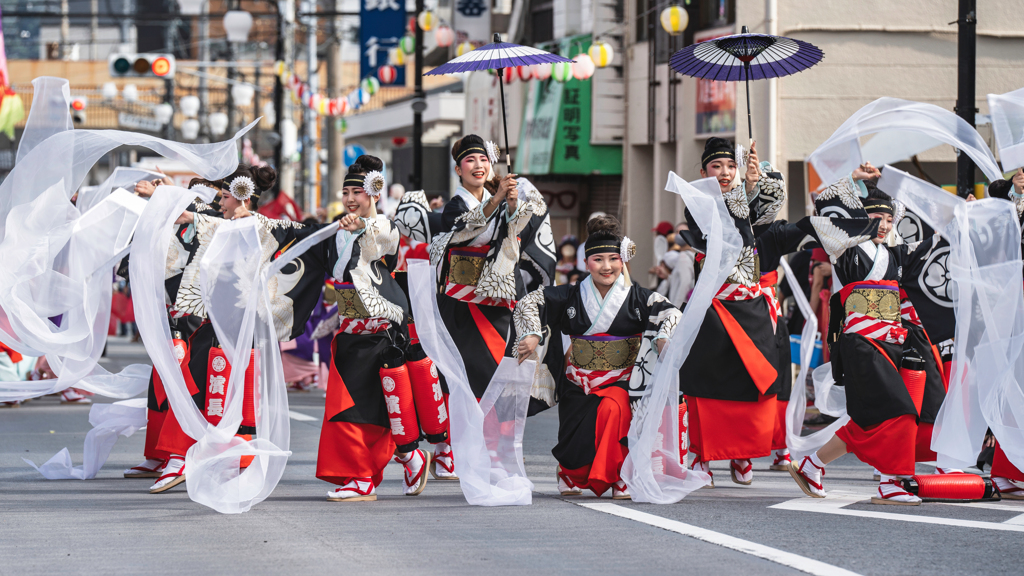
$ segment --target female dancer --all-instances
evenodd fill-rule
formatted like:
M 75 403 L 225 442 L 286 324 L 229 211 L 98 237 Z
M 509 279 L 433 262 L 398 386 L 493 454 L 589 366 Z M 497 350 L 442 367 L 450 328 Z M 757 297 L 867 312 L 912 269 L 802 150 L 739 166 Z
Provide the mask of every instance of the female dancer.
M 832 370 L 836 383 L 845 387 L 850 421 L 816 453 L 790 465 L 790 473 L 804 492 L 813 497 L 825 497 L 822 481 L 825 465 L 849 451 L 863 461 L 880 471 L 879 494 L 870 501 L 877 504 L 919 505 L 920 498 L 903 490 L 897 476 L 914 475 L 917 422 L 920 414 L 900 374 L 907 334 L 901 323 L 899 286 L 916 281 L 929 255 L 942 244 L 936 235 L 918 243 L 889 246 L 884 242 L 893 225 L 894 204 L 888 196 L 876 189 L 869 191 L 862 181 L 879 176 L 880 172 L 869 164 L 864 164 L 847 177 L 828 187 L 816 201 L 819 214 L 829 205 L 839 205 L 851 218 L 811 217 L 807 231 L 817 237 L 833 262 L 833 272 L 844 287 L 832 299 L 832 305 L 842 307 L 831 315 L 829 334 Z
M 447 329 L 458 346 L 466 367 L 470 385 L 476 397 L 481 398 L 507 348 L 513 308 L 517 299 L 526 294 L 519 268 L 520 252 L 519 236 L 534 214 L 542 212 L 543 201 L 535 197 L 520 200 L 514 173 L 499 180 L 491 175 L 491 165 L 497 158 L 497 147 L 475 135 L 467 135 L 454 144 L 452 153 L 460 183 L 455 196 L 446 204 L 442 216 L 443 233 L 434 237 L 430 248 L 431 264 L 438 268 L 439 311 Z
M 730 471 L 734 482 L 746 485 L 752 482 L 752 458 L 770 455 L 778 411 L 776 395 L 783 389 L 779 376 L 779 345 L 776 334 L 777 313 L 773 310 L 771 296 L 762 289 L 761 266 L 763 259 L 776 266 L 781 255 L 795 249 L 804 234 L 792 225 L 772 223 L 784 200 L 785 193 L 780 176 L 766 163 L 758 163 L 753 147 L 742 182 L 736 182 L 737 168 L 733 144 L 719 138 L 711 138 L 706 142 L 700 175 L 717 179 L 734 223 L 744 243 L 738 261 L 707 312 L 692 349 L 680 371 L 680 386 L 686 400 L 691 450 L 696 455 L 692 468 L 710 474 L 709 462 L 716 460 L 731 460 Z M 699 227 L 687 210 L 687 242 L 700 252 L 705 245 Z M 760 236 L 755 236 L 755 226 L 759 232 L 767 227 Z
M 210 206 L 198 201 L 177 220 L 176 224 L 194 224 L 194 242 L 187 242 L 187 254 L 168 258 L 168 276 L 175 272 L 182 261 L 186 262 L 170 313 L 173 317 L 195 316 L 205 319 L 189 338 L 186 383 L 194 400 L 209 422 L 219 422 L 227 392 L 223 384 L 229 379 L 231 367 L 217 342 L 212 324 L 208 321 L 200 290 L 199 264 L 218 226 L 228 219 L 250 217 L 257 218 L 262 248 L 261 265 L 273 260 L 281 249 L 320 228 L 282 220 L 273 220 L 253 212 L 260 193 L 269 189 L 277 179 L 273 168 L 240 166 L 234 173 L 224 179 L 213 182 L 194 178 L 191 186 L 206 186 L 219 190 L 219 215 L 212 215 Z M 279 340 L 289 340 L 302 332 L 306 321 L 317 302 L 326 263 L 322 251 L 311 250 L 283 268 L 276 277 L 276 294 L 271 303 Z M 185 481 L 184 456 L 195 440 L 183 432 L 172 407 L 165 418 L 156 449 L 170 454 L 162 475 L 150 489 L 151 494 L 163 492 Z M 255 433 L 256 419 L 252 372 L 247 370 L 243 419 L 237 434 L 250 435 Z
M 385 371 L 400 366 L 404 355 L 408 352 L 409 332 L 407 326 L 410 308 L 406 295 L 390 273 L 396 264 L 400 233 L 392 221 L 376 212 L 376 201 L 384 187 L 383 164 L 377 157 L 363 155 L 349 168 L 341 195 L 348 212 L 340 221 L 341 229 L 330 259 L 335 262 L 327 295 L 337 301 L 341 322 L 333 343 L 324 419 L 319 447 L 316 477 L 341 486 L 327 493 L 330 501 L 376 501 L 375 488 L 382 482 L 383 471 L 392 456 L 404 466 L 404 494 L 411 496 L 419 495 L 426 485 L 429 454 L 417 448 L 420 430 L 417 414 L 426 422 L 427 411 L 419 409 L 426 403 L 433 403 L 430 413 L 436 427 L 446 428 L 447 418 L 436 370 L 426 363 L 433 377 L 430 395 L 408 393 L 404 403 L 399 398 L 410 386 L 408 378 L 403 382 L 399 375 Z M 448 438 L 442 433 L 436 438 L 427 437 L 435 442 Z
M 578 494 L 586 487 L 599 496 L 611 486 L 614 499 L 629 499 L 629 492 L 619 473 L 627 452 L 625 443 L 631 420 L 628 386 L 637 358 L 645 339 L 656 343 L 659 353 L 673 333 L 682 313 L 661 295 L 632 283 L 625 269 L 625 263 L 635 252 L 635 245 L 621 234 L 615 217 L 601 216 L 588 222 L 586 263 L 589 276 L 578 284 L 544 287 L 529 294 L 516 305 L 514 318 L 519 339 L 517 353 L 520 363 L 535 352 L 545 327 L 550 327 L 553 333 L 568 334 L 572 343 L 568 366 L 559 381 L 559 442 L 552 451 L 559 463 L 556 473 L 562 495 Z

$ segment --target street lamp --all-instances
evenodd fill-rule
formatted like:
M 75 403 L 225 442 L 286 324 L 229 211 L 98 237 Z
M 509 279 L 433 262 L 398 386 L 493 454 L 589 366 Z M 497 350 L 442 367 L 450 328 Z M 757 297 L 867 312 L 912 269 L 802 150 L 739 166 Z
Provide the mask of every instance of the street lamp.
M 115 83 L 111 82 L 107 82 L 102 85 L 102 97 L 107 100 L 112 100 L 116 98 L 119 92 L 117 87 Z
M 179 108 L 183 115 L 188 118 L 193 118 L 198 115 L 201 105 L 201 101 L 196 95 L 183 96 L 179 101 Z
M 236 106 L 247 106 L 251 105 L 255 92 L 255 90 L 253 86 L 249 84 L 235 84 L 231 89 L 232 97 Z
M 237 10 L 232 10 L 225 13 L 223 24 L 229 42 L 247 42 L 249 33 L 253 24 L 253 18 L 251 14 L 245 11 Z
M 196 119 L 192 118 L 186 120 L 181 123 L 181 132 L 183 140 L 194 140 L 198 138 L 200 127 L 200 122 Z
M 122 95 L 125 101 L 130 102 L 134 102 L 138 100 L 138 91 L 136 85 L 132 84 L 126 84 L 122 91 Z
M 208 118 L 208 125 L 211 135 L 216 136 L 222 136 L 227 130 L 229 120 L 227 114 L 223 112 L 217 112 L 209 115 Z
M 160 124 L 165 125 L 171 122 L 174 113 L 174 109 L 172 105 L 168 103 L 162 103 L 154 107 L 154 114 L 156 119 Z
M 206 0 L 178 0 L 180 11 L 182 15 L 200 15 L 202 12 L 202 8 Z

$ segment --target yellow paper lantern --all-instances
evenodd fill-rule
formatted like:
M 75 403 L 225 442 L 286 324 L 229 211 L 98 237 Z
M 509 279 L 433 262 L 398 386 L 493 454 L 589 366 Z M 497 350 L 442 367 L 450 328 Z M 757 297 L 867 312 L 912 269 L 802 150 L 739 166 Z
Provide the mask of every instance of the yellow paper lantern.
M 427 10 L 420 13 L 417 18 L 417 22 L 420 28 L 425 31 L 429 31 L 433 29 L 437 21 L 435 14 L 431 11 Z
M 593 43 L 589 49 L 588 53 L 594 64 L 598 68 L 603 68 L 611 64 L 614 57 L 614 50 L 611 44 L 603 41 L 599 41 Z
M 397 47 L 393 47 L 388 50 L 388 63 L 393 66 L 405 66 L 405 54 L 401 48 Z
M 683 7 L 676 5 L 665 8 L 660 15 L 660 21 L 663 28 L 668 34 L 675 36 L 681 34 L 686 28 L 688 24 L 688 15 L 686 11 Z
M 474 45 L 467 41 L 468 42 L 463 42 L 458 45 L 456 51 L 456 56 L 461 56 L 475 49 Z

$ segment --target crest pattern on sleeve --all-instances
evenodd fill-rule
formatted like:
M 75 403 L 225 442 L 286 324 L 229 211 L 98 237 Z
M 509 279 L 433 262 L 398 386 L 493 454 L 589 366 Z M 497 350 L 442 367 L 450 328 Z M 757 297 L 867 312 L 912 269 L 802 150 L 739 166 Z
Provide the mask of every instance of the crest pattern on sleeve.
M 844 206 L 850 209 L 859 210 L 863 210 L 863 205 L 851 177 L 844 177 L 828 186 L 818 197 L 816 201 L 821 202 L 834 199 L 839 199 Z
M 758 182 L 755 186 L 752 194 L 754 207 L 755 226 L 769 224 L 774 221 L 786 201 L 786 190 L 785 183 L 780 174 L 767 162 L 762 162 L 760 168 L 760 177 Z
M 742 185 L 737 185 L 728 192 L 723 195 L 727 207 L 730 213 L 736 218 L 744 220 L 748 219 L 750 215 L 750 209 Z
M 544 289 L 540 288 L 529 293 L 523 298 L 517 302 L 516 306 L 513 312 L 513 320 L 518 336 L 517 344 L 523 339 L 526 334 L 533 333 L 541 333 L 543 328 L 540 316 L 540 306 L 545 303 Z M 518 357 L 518 351 L 515 347 L 512 352 Z
M 535 201 L 528 200 L 524 202 L 520 201 L 515 217 L 507 223 L 508 231 L 500 246 L 499 252 L 493 260 L 489 259 L 484 265 L 476 290 L 478 294 L 486 297 L 516 300 L 516 267 L 520 258 L 520 247 L 519 234 L 527 225 L 535 212 L 546 208 L 543 203 L 539 204 Z
M 226 219 L 208 216 L 197 212 L 194 216 L 194 222 L 198 246 L 192 260 L 184 267 L 181 280 L 174 304 L 174 312 L 179 315 L 194 315 L 202 318 L 206 317 L 205 305 L 202 300 L 200 289 L 199 265 L 217 229 Z
M 400 237 L 398 229 L 384 215 L 379 215 L 377 218 L 366 222 L 366 228 L 358 239 L 360 250 L 358 264 L 349 271 L 360 300 L 371 317 L 382 317 L 400 325 L 404 319 L 404 309 L 382 297 L 376 287 L 384 281 L 380 273 L 371 264 L 385 256 L 397 252 Z
M 396 211 L 394 222 L 401 234 L 417 242 L 429 242 L 431 238 L 431 233 L 427 216 L 429 212 L 429 206 L 425 193 L 421 190 L 405 192 Z

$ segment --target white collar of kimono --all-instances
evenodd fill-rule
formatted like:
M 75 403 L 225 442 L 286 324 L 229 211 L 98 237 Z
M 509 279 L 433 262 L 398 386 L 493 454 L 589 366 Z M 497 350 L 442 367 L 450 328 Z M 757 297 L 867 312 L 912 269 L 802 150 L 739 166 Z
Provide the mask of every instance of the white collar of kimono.
M 889 258 L 889 250 L 882 244 L 875 244 L 871 239 L 862 243 L 858 246 L 873 263 L 872 267 L 867 276 L 864 280 L 875 281 L 883 279 L 888 268 Z
M 456 195 L 462 197 L 466 203 L 468 209 L 471 210 L 475 208 L 480 204 L 489 200 L 492 195 L 485 187 L 483 190 L 482 200 L 478 200 L 474 195 L 462 186 L 457 186 Z
M 594 285 L 591 275 L 586 277 L 583 281 L 580 289 L 587 314 L 592 323 L 591 327 L 584 334 L 589 335 L 607 332 L 623 303 L 629 291 L 626 285 L 624 275 L 620 275 L 603 299 Z

